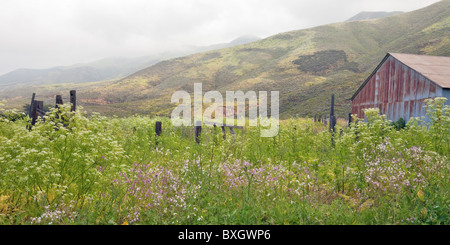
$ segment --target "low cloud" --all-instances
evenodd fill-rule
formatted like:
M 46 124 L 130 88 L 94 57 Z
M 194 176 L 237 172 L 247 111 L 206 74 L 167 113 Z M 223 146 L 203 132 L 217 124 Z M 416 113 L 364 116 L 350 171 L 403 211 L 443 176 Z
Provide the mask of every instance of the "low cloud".
M 122 0 L 14 0 L 16 1 L 0 1 L 0 30 L 2 37 L 0 41 L 0 74 L 19 68 L 41 68 L 85 62 L 107 57 L 120 56 L 130 57 L 148 55 L 188 45 L 206 45 L 230 41 L 240 35 L 254 35 L 265 37 L 286 31 L 301 29 L 345 20 L 362 11 L 409 11 L 430 5 L 438 0 L 340 0 L 239 0 L 219 1 L 211 0 Z

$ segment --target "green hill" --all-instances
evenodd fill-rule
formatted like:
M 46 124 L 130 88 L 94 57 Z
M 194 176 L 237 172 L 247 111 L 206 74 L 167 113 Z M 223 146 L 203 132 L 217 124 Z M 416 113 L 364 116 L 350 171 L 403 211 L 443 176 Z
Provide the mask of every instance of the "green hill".
M 450 1 L 446 0 L 416 11 L 379 19 L 339 23 L 302 30 L 283 33 L 252 43 L 188 56 L 161 62 L 118 81 L 82 94 L 83 98 L 102 98 L 104 105 L 93 105 L 98 110 L 120 115 L 139 113 L 145 113 L 155 115 L 169 115 L 174 105 L 170 103 L 171 94 L 178 89 L 192 92 L 193 84 L 197 82 L 203 83 L 203 91 L 216 90 L 223 92 L 227 90 L 253 90 L 280 91 L 280 113 L 285 117 L 296 115 L 327 115 L 330 95 L 334 93 L 336 97 L 336 110 L 339 116 L 344 117 L 349 113 L 351 104 L 349 99 L 356 89 L 377 65 L 387 52 L 393 52 L 450 56 Z
M 172 93 L 177 90 L 192 92 L 194 83 L 203 82 L 203 91 L 216 90 L 223 92 L 229 90 L 280 91 L 280 111 L 282 118 L 297 115 L 305 116 L 324 115 L 328 114 L 330 95 L 334 92 L 337 115 L 344 118 L 351 110 L 350 97 L 381 60 L 387 52 L 422 54 L 450 56 L 450 1 L 446 0 L 415 11 L 379 19 L 338 23 L 307 29 L 282 33 L 251 43 L 192 55 L 160 62 L 118 81 L 80 91 L 78 97 L 89 111 L 98 111 L 106 114 L 127 115 L 136 113 L 169 116 L 174 106 L 170 101 Z

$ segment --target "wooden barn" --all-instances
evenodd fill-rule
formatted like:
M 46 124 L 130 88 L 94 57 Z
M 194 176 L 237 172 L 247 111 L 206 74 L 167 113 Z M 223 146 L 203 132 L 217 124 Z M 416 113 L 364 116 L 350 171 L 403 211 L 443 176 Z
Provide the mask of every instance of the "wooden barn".
M 448 105 L 450 101 L 450 57 L 431 56 L 393 53 L 388 53 L 374 71 L 365 81 L 352 97 L 352 114 L 356 114 L 360 118 L 364 118 L 364 114 L 363 109 L 372 108 L 379 108 L 380 112 L 393 121 L 397 121 L 400 117 L 407 121 L 412 117 L 417 117 L 426 116 L 426 110 L 424 107 L 426 99 L 436 97 L 446 97 Z

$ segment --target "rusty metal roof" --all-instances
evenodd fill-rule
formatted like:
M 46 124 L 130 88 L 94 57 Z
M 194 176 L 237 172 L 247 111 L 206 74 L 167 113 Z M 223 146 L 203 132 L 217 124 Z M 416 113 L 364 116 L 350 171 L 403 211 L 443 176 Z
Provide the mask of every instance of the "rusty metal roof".
M 392 53 L 388 53 L 372 73 L 365 81 L 355 93 L 350 100 L 353 100 L 356 96 L 378 70 L 390 55 L 405 65 L 409 67 L 443 88 L 450 88 L 450 57 L 438 56 L 419 55 L 411 54 Z
M 443 88 L 450 88 L 450 57 L 438 56 L 418 55 L 408 54 L 392 53 L 388 53 L 392 56 L 404 64 L 408 66 L 418 72 L 438 85 Z

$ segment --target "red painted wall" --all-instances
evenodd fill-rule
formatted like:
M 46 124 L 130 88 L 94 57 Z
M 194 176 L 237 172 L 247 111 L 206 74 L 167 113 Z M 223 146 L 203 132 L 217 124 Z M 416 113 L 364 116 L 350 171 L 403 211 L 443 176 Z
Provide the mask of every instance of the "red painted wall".
M 424 107 L 425 103 L 425 99 L 439 96 L 443 96 L 443 89 L 419 73 L 390 56 L 384 62 L 366 84 L 354 98 L 352 102 L 352 114 L 357 114 L 358 118 L 364 118 L 364 114 L 363 109 L 379 107 L 381 113 L 386 115 L 388 119 L 395 121 L 402 117 L 406 122 L 412 117 L 419 117 L 427 115 Z

